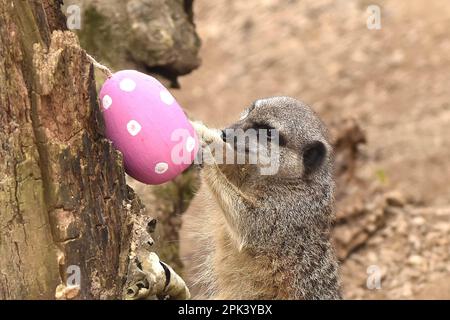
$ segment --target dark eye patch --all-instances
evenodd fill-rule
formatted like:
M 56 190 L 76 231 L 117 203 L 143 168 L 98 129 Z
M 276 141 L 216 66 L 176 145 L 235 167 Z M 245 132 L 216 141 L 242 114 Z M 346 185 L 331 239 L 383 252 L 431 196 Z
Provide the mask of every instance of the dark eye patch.
M 279 145 L 282 146 L 286 145 L 286 141 L 284 136 L 275 128 L 265 123 L 255 122 L 249 127 L 257 131 L 258 136 L 259 134 L 259 130 L 265 130 L 267 133 L 267 138 L 270 142 L 272 139 L 273 130 L 274 130 L 278 133 L 279 139 Z
M 318 141 L 314 141 L 305 148 L 303 152 L 303 162 L 306 173 L 309 173 L 317 169 L 323 162 L 325 158 L 326 154 L 326 146 L 322 142 Z

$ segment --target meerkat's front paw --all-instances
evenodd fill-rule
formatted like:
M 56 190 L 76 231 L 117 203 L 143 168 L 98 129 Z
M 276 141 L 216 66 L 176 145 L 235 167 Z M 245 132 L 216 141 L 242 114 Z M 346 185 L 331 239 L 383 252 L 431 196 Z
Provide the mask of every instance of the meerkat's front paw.
M 201 155 L 200 153 L 201 162 L 200 167 L 205 168 L 205 165 L 216 165 L 219 163 L 223 163 L 223 152 L 217 152 L 217 150 L 220 150 L 229 145 L 224 142 L 222 130 L 216 129 L 211 129 L 205 126 L 202 122 L 196 121 L 191 121 L 192 126 L 197 133 L 199 141 L 201 145 Z
M 200 140 L 203 148 L 207 146 L 212 143 L 223 143 L 222 131 L 218 129 L 212 129 L 205 126 L 202 122 L 198 121 L 190 121 Z

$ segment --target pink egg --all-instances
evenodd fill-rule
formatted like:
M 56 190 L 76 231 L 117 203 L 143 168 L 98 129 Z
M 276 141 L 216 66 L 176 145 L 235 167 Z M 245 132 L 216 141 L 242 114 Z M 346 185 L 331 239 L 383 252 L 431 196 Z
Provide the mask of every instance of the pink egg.
M 193 161 L 198 150 L 198 141 L 195 131 L 179 105 L 171 94 L 159 81 L 152 77 L 134 70 L 124 70 L 116 73 L 104 83 L 100 92 L 101 107 L 103 114 L 106 128 L 105 133 L 107 138 L 111 140 L 116 148 L 122 152 L 124 160 L 125 171 L 134 178 L 144 183 L 151 184 L 159 184 L 171 180 L 188 168 Z

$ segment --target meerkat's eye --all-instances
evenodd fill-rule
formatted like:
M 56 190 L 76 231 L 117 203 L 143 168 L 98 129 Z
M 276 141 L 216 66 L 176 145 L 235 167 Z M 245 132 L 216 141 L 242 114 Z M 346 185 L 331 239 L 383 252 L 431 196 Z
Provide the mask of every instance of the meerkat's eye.
M 306 173 L 309 173 L 320 167 L 324 160 L 326 155 L 326 146 L 322 142 L 318 141 L 314 141 L 306 147 L 303 153 L 303 162 Z
M 286 143 L 286 141 L 283 135 L 275 128 L 267 124 L 263 123 L 253 123 L 252 128 L 256 130 L 258 138 L 259 138 L 260 130 L 263 130 L 267 136 L 267 141 L 271 141 L 276 137 L 273 135 L 278 135 L 278 144 L 283 147 Z

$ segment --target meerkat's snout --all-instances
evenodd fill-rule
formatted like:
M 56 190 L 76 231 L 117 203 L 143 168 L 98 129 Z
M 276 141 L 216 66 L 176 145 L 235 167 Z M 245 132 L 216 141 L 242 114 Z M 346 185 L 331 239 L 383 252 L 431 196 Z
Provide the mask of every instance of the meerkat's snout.
M 225 129 L 222 129 L 220 133 L 222 139 L 225 143 L 227 142 L 226 138 L 226 134 Z

